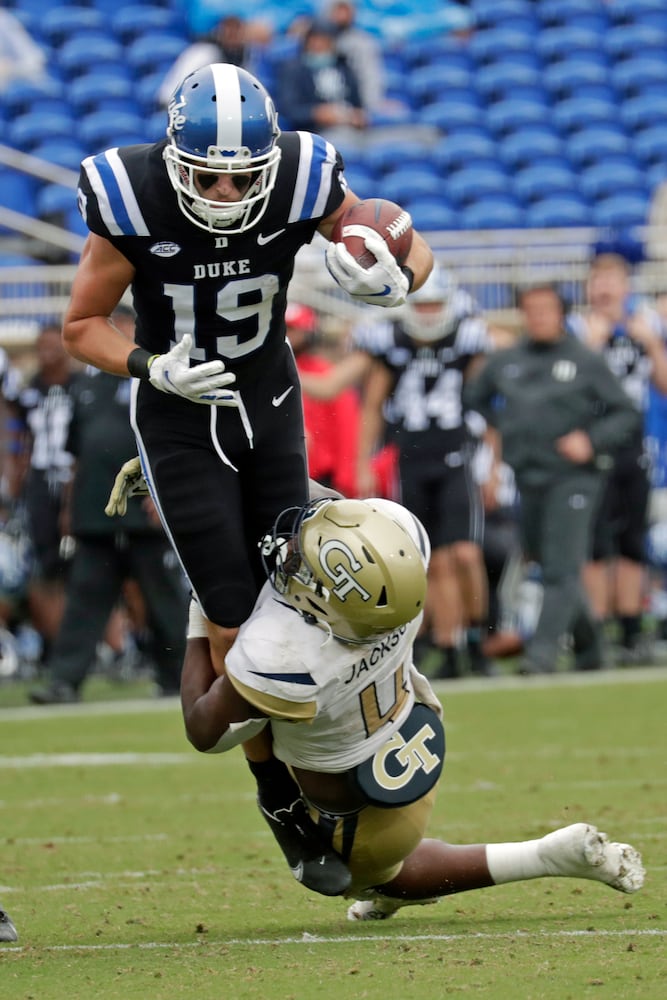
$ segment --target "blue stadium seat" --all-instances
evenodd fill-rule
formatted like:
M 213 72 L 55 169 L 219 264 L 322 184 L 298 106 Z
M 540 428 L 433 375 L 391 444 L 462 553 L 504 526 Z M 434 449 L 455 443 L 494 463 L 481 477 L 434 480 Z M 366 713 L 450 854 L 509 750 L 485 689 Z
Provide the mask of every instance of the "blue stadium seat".
M 455 132 L 445 137 L 435 146 L 430 155 L 433 162 L 437 169 L 443 172 L 449 172 L 470 163 L 490 162 L 497 163 L 498 159 L 497 145 L 486 132 L 474 131 Z
M 496 196 L 482 199 L 465 207 L 460 214 L 460 224 L 459 228 L 477 230 L 511 228 L 521 228 L 525 223 L 525 217 L 522 208 L 514 198 L 507 196 Z
M 568 195 L 577 190 L 577 176 L 571 168 L 561 163 L 551 165 L 541 162 L 534 166 L 527 166 L 513 177 L 513 190 L 518 199 L 524 204 L 559 195 Z
M 143 118 L 136 114 L 102 110 L 88 114 L 81 120 L 77 134 L 79 139 L 92 154 L 112 146 L 129 144 L 126 140 L 131 137 L 132 142 L 150 141 L 146 131 L 146 126 Z
M 449 132 L 470 126 L 483 128 L 484 122 L 484 114 L 481 106 L 471 102 L 451 101 L 445 98 L 425 106 L 419 113 L 420 123 L 434 126 L 445 132 Z
M 57 113 L 52 110 L 36 111 L 31 111 L 18 117 L 9 127 L 8 137 L 10 145 L 24 152 L 29 152 L 46 139 L 71 137 L 76 131 L 76 120 L 65 111 L 67 106 L 63 105 L 62 110 Z
M 579 181 L 582 193 L 591 201 L 597 201 L 616 194 L 636 193 L 641 194 L 645 191 L 645 179 L 642 170 L 634 164 L 622 159 L 618 160 L 607 157 L 600 161 L 585 168 L 580 174 Z
M 446 182 L 439 172 L 424 163 L 420 168 L 414 165 L 408 166 L 399 166 L 383 176 L 380 187 L 383 197 L 400 204 L 408 196 L 415 199 L 422 197 L 441 197 L 447 186 Z
M 82 75 L 73 80 L 68 89 L 68 97 L 78 114 L 85 113 L 104 107 L 109 107 L 109 102 L 122 102 L 134 104 L 136 109 L 135 89 L 128 76 L 107 71 L 103 68 L 99 72 L 95 71 Z
M 626 97 L 638 96 L 644 92 L 646 87 L 657 84 L 663 87 L 667 87 L 667 63 L 664 58 L 656 55 L 648 56 L 641 54 L 618 63 L 611 69 L 611 79 L 614 85 L 621 94 Z
M 184 20 L 180 15 L 175 5 L 163 6 L 134 3 L 126 4 L 120 4 L 116 13 L 112 15 L 111 24 L 114 33 L 126 45 L 147 32 L 157 32 L 176 35 L 181 38 L 183 47 L 188 44 L 188 30 Z
M 622 194 L 618 194 L 602 200 L 593 206 L 593 224 L 602 228 L 618 229 L 645 225 L 647 220 L 649 205 L 649 196 Z
M 415 228 L 422 232 L 432 232 L 460 229 L 459 220 L 459 215 L 454 208 L 442 199 L 422 198 L 404 201 L 404 206 L 411 214 Z
M 501 160 L 509 167 L 513 169 L 534 163 L 537 157 L 547 157 L 563 155 L 563 143 L 561 138 L 547 123 L 535 125 L 520 129 L 503 139 L 498 146 Z
M 72 80 L 83 73 L 87 73 L 98 69 L 103 65 L 123 65 L 125 61 L 124 51 L 120 43 L 109 35 L 99 35 L 91 33 L 73 37 L 67 40 L 59 50 L 57 58 L 58 66 L 68 80 Z
M 477 28 L 489 28 L 508 25 L 508 21 L 511 26 L 520 25 L 528 21 L 530 28 L 534 28 L 533 5 L 525 0 L 476 0 L 474 7 L 475 23 Z
M 649 128 L 660 122 L 664 122 L 667 117 L 667 91 L 660 97 L 653 94 L 646 95 L 642 94 L 624 101 L 620 108 L 620 117 L 625 127 L 631 131 L 636 132 Z
M 73 137 L 64 137 L 44 141 L 32 149 L 31 154 L 35 156 L 62 167 L 78 172 L 82 161 L 87 154 L 85 148 Z
M 78 5 L 67 6 L 59 5 L 47 7 L 40 21 L 40 30 L 43 37 L 53 46 L 59 47 L 69 38 L 92 32 L 103 34 L 108 26 L 106 20 L 98 10 L 89 7 Z
M 580 87 L 591 85 L 608 85 L 610 72 L 607 64 L 576 56 L 553 63 L 546 67 L 543 74 L 544 84 L 549 91 L 559 97 L 575 96 Z
M 508 56 L 519 53 L 532 53 L 535 47 L 536 37 L 536 31 L 519 31 L 512 28 L 504 28 L 500 26 L 491 29 L 475 31 L 468 44 L 468 49 L 472 58 L 481 66 L 487 63 L 495 62 Z
M 614 195 L 610 198 L 605 198 L 593 206 L 593 224 L 601 228 L 618 229 L 631 228 L 635 226 L 645 226 L 648 217 L 649 197 L 623 195 Z
M 592 222 L 592 211 L 585 201 L 575 194 L 563 194 L 547 197 L 528 206 L 525 217 L 526 225 L 530 228 L 553 228 L 577 226 L 590 226 Z
M 519 62 L 505 62 L 501 61 L 480 67 L 474 78 L 474 83 L 480 93 L 488 100 L 498 100 L 509 96 L 513 96 L 522 88 L 528 88 L 535 89 L 541 87 L 542 75 L 535 66 Z
M 38 81 L 22 80 L 15 80 L 8 83 L 2 94 L 1 102 L 7 112 L 9 118 L 12 119 L 33 109 L 38 110 L 48 103 L 52 106 L 56 103 L 64 100 L 66 96 L 66 89 L 63 82 L 54 78 L 46 78 Z
M 509 194 L 511 187 L 510 179 L 502 168 L 488 163 L 466 165 L 448 177 L 446 181 L 446 193 L 455 205 L 462 206 L 467 205 L 482 198 Z
M 655 56 L 659 57 L 664 54 L 667 43 L 667 32 L 661 30 L 650 24 L 631 23 L 611 26 L 601 40 L 605 50 L 612 60 L 622 60 L 635 57 L 639 54 Z
M 420 114 L 425 106 L 442 101 L 449 104 L 460 103 L 481 107 L 480 99 L 470 80 L 462 86 L 456 86 L 442 82 L 440 75 L 435 68 L 428 67 L 429 72 L 425 73 L 423 68 L 413 72 L 407 82 L 406 94 L 413 107 L 420 109 Z M 450 71 L 448 67 L 445 72 L 445 77 L 449 79 Z
M 616 125 L 593 124 L 570 136 L 567 141 L 566 148 L 572 162 L 579 166 L 583 166 L 603 159 L 610 155 L 628 155 L 630 151 L 630 144 L 628 136 L 622 128 Z
M 469 69 L 457 65 L 438 64 L 418 67 L 407 74 L 402 74 L 402 85 L 403 97 L 407 97 L 416 107 L 424 103 L 431 103 L 445 95 L 449 96 L 453 92 L 474 95 L 473 75 Z
M 350 189 L 361 198 L 376 197 L 381 189 L 381 185 L 371 171 L 358 164 L 353 164 L 345 168 L 345 176 Z
M 135 96 L 140 107 L 146 112 L 151 112 L 159 109 L 158 97 L 159 89 L 165 77 L 165 71 L 162 69 L 156 72 L 145 74 L 141 78 L 136 85 L 134 89 Z M 163 111 L 166 121 L 166 111 Z
M 616 23 L 623 24 L 631 24 L 638 18 L 660 12 L 664 11 L 664 0 L 615 0 L 610 6 L 610 13 L 611 17 Z
M 182 38 L 172 34 L 151 32 L 143 34 L 132 41 L 126 49 L 127 61 L 134 69 L 139 74 L 156 72 L 159 68 L 164 68 L 165 72 L 169 67 L 183 51 L 186 44 Z
M 496 136 L 500 137 L 528 126 L 541 124 L 549 119 L 551 112 L 547 103 L 539 100 L 509 97 L 490 106 L 487 111 L 487 121 L 490 128 Z
M 76 208 L 77 200 L 77 194 L 76 189 L 57 184 L 45 184 L 39 190 L 36 197 L 36 211 L 39 218 L 44 219 L 58 215 L 63 215 Z
M 0 166 L 0 206 L 5 207 L 32 217 L 35 217 L 35 197 L 38 185 L 36 179 L 21 172 Z M 7 233 L 15 237 L 15 230 L 0 224 L 0 233 Z
M 587 53 L 600 51 L 600 38 L 597 31 L 575 25 L 566 24 L 557 27 L 546 28 L 537 35 L 535 42 L 537 51 L 546 62 L 555 62 L 568 58 L 574 53 Z
M 537 5 L 539 17 L 544 25 L 548 27 L 566 26 L 583 18 L 592 12 L 598 18 L 606 13 L 598 0 L 540 0 Z
M 667 162 L 667 123 L 658 123 L 638 133 L 633 139 L 633 148 L 636 155 L 645 165 L 652 165 L 663 162 Z
M 614 102 L 603 99 L 573 96 L 556 104 L 553 110 L 552 118 L 555 126 L 568 135 L 576 132 L 595 123 L 600 124 L 613 124 L 618 121 L 619 113 L 618 105 Z

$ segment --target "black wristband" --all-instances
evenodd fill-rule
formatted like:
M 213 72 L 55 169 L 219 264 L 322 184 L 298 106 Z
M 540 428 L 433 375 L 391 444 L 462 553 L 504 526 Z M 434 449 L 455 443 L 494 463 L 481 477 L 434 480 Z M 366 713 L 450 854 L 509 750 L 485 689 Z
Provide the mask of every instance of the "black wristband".
M 414 273 L 412 269 L 406 265 L 402 265 L 400 269 L 407 278 L 409 283 L 408 292 L 411 292 L 414 282 Z
M 149 380 L 149 362 L 156 356 L 150 354 L 147 350 L 137 347 L 129 353 L 127 360 L 127 368 L 130 375 L 143 380 Z

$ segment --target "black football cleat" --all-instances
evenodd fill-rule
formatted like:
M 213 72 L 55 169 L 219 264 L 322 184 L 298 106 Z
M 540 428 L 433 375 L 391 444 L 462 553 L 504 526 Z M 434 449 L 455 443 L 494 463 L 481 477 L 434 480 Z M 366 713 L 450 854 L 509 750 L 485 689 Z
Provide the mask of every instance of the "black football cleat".
M 289 807 L 283 807 L 271 812 L 263 806 L 259 797 L 258 805 L 286 859 L 294 878 L 310 890 L 326 896 L 341 896 L 351 885 L 351 873 L 341 858 L 328 844 L 311 818 L 303 799 L 299 797 L 293 801 Z
M 18 934 L 14 925 L 8 914 L 4 910 L 0 909 L 0 942 L 14 942 L 18 940 Z

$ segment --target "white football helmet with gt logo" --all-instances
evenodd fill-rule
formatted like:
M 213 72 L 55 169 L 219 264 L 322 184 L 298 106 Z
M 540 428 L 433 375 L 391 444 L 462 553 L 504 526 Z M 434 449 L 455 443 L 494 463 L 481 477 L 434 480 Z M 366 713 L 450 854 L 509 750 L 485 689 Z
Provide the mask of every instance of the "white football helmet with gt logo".
M 189 74 L 174 92 L 168 107 L 169 122 L 167 132 L 170 141 L 163 152 L 170 181 L 176 192 L 180 209 L 193 224 L 209 232 L 224 230 L 225 234 L 241 233 L 254 226 L 265 212 L 276 178 L 281 152 L 276 142 L 280 132 L 277 113 L 271 97 L 261 83 L 247 71 L 229 64 L 215 63 Z M 225 172 L 244 184 L 241 201 L 221 202 L 203 197 L 195 185 L 195 175 L 214 177 Z
M 279 516 L 272 532 L 262 540 L 262 556 L 271 582 L 284 601 L 300 613 L 305 620 L 322 628 L 341 641 L 358 644 L 388 633 L 408 623 L 423 611 L 426 594 L 426 572 L 430 549 L 424 528 L 405 508 L 386 500 L 326 499 L 314 501 L 302 508 L 289 508 Z

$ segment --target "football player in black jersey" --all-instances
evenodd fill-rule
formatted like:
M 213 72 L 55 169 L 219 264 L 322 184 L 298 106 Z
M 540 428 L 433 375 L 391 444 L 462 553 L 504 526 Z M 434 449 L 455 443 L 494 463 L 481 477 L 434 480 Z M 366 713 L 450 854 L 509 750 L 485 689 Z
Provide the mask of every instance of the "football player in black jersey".
M 146 480 L 162 520 L 209 625 L 213 659 L 218 672 L 242 622 L 248 617 L 264 579 L 257 544 L 283 508 L 305 504 L 309 494 L 299 380 L 285 336 L 284 314 L 296 253 L 319 232 L 328 239 L 339 216 L 359 198 L 346 187 L 341 158 L 330 144 L 316 134 L 280 131 L 274 102 L 260 82 L 244 70 L 228 64 L 209 64 L 186 77 L 169 102 L 167 137 L 159 143 L 109 149 L 82 162 L 78 203 L 89 230 L 62 330 L 70 354 L 111 373 L 134 376 L 132 418 Z M 432 252 L 416 232 L 409 256 L 401 269 L 380 238 L 366 241 L 378 262 L 367 271 L 356 263 L 342 244 L 328 243 L 325 257 L 330 273 L 355 300 L 393 307 L 424 282 L 432 266 Z M 137 318 L 136 346 L 129 344 L 108 318 L 130 286 Z

